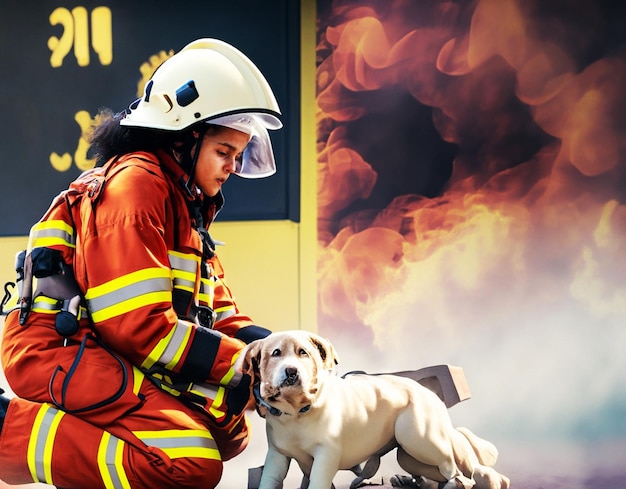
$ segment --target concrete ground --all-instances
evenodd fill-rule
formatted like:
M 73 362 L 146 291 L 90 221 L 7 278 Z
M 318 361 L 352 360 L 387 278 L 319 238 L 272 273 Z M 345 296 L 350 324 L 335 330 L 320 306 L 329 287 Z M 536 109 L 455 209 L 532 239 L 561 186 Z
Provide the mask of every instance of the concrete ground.
M 511 478 L 511 489 L 626 489 L 626 440 L 620 439 L 601 443 L 575 444 L 566 443 L 502 442 L 495 440 L 501 455 L 495 469 Z M 223 477 L 217 489 L 246 489 L 248 485 L 248 469 L 263 466 L 266 447 L 264 420 L 251 412 L 252 438 L 249 447 L 240 455 L 234 459 L 225 463 Z M 395 456 L 391 453 L 383 458 L 380 470 L 373 481 L 378 483 L 367 488 L 390 489 L 389 477 L 402 472 L 395 461 Z M 296 464 L 293 462 L 284 485 L 284 489 L 299 489 L 302 475 Z M 354 475 L 348 471 L 340 471 L 334 481 L 336 489 L 348 489 Z M 40 484 L 21 485 L 20 489 L 43 489 L 51 487 Z M 0 481 L 0 489 L 19 487 L 5 485 Z

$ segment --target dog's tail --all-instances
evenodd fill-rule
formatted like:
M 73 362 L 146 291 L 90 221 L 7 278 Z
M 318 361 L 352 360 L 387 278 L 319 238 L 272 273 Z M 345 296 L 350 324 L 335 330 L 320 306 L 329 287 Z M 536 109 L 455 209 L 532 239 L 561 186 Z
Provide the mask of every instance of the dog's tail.
M 465 427 L 458 427 L 457 429 L 468 441 L 472 447 L 478 459 L 481 464 L 490 467 L 494 466 L 498 457 L 498 450 L 492 443 L 479 437 Z

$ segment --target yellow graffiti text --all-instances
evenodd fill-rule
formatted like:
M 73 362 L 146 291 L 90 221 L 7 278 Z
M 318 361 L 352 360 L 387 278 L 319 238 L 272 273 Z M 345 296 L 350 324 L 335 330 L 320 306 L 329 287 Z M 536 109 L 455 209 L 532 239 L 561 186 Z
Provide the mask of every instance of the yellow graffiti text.
M 70 169 L 74 160 L 77 168 L 83 171 L 94 167 L 95 159 L 87 159 L 87 153 L 89 146 L 86 135 L 95 122 L 87 111 L 80 111 L 75 114 L 74 119 L 81 129 L 81 136 L 78 142 L 77 147 L 74 153 L 74 158 L 67 152 L 60 155 L 53 151 L 49 157 L 50 164 L 57 172 L 64 172 Z
M 51 52 L 50 63 L 53 68 L 61 67 L 65 58 L 73 48 L 78 65 L 82 67 L 88 66 L 90 62 L 89 23 L 89 16 L 86 7 L 78 6 L 71 10 L 61 7 L 55 9 L 49 16 L 51 26 L 61 25 L 64 33 L 59 37 L 51 36 L 48 40 L 48 47 Z M 112 17 L 111 10 L 107 7 L 95 7 L 91 13 L 91 46 L 98 56 L 100 64 L 104 66 L 111 64 L 113 58 L 112 45 Z

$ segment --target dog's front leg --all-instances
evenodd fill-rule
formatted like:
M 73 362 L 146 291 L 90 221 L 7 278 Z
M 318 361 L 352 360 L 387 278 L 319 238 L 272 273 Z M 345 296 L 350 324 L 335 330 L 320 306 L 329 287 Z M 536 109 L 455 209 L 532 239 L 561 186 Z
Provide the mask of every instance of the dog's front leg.
M 329 489 L 333 488 L 332 482 L 339 469 L 340 453 L 337 453 L 331 450 L 323 450 L 317 452 L 314 457 L 310 475 L 310 480 L 308 489 Z
M 291 459 L 283 455 L 270 445 L 267 453 L 261 479 L 259 485 L 259 489 L 283 489 L 283 484 L 288 472 Z

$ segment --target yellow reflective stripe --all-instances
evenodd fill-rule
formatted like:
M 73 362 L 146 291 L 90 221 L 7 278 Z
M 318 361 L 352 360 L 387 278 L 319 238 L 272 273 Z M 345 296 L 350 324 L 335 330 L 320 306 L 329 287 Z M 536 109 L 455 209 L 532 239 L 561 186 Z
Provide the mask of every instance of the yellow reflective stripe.
M 184 271 L 196 274 L 201 260 L 200 257 L 194 254 L 189 254 L 183 253 L 176 251 L 170 250 L 172 251 L 168 251 L 168 256 L 170 263 L 171 267 Z
M 217 448 L 193 447 L 174 447 L 176 448 L 164 449 L 163 450 L 171 459 L 182 458 L 189 458 L 189 457 L 206 459 L 217 460 L 221 460 L 221 454 Z
M 62 310 L 63 301 L 51 298 L 46 296 L 41 295 L 36 297 L 33 301 L 33 305 L 31 311 L 39 313 L 48 314 L 56 314 Z M 87 317 L 87 310 L 84 306 L 80 306 L 78 311 L 79 313 L 76 319 L 81 319 Z
M 211 415 L 217 419 L 219 419 L 223 417 L 226 413 L 211 406 L 208 410 L 211 414 Z
M 32 428 L 27 451 L 27 461 L 30 472 L 34 482 L 40 482 L 54 485 L 52 478 L 52 450 L 57 430 L 60 422 L 65 413 L 54 408 L 48 404 L 43 404 L 37 414 Z
M 204 303 L 211 306 L 214 300 L 215 294 L 215 279 L 214 277 L 206 279 L 202 277 L 200 287 L 198 298 L 200 303 Z
M 161 362 L 167 370 L 173 371 L 179 362 L 191 336 L 192 326 L 183 324 L 183 326 L 179 320 L 177 329 L 182 329 L 184 336 L 180 340 L 169 345 L 161 358 Z M 173 356 L 169 353 L 173 351 Z
M 141 368 L 148 370 L 153 367 L 155 363 L 159 360 L 176 332 L 177 328 L 177 325 L 170 329 L 170 331 L 167 335 L 158 342 L 156 346 L 148 356 L 141 364 Z
M 136 396 L 139 392 L 142 384 L 145 377 L 144 373 L 140 370 L 137 367 L 133 366 L 133 392 Z
M 230 305 L 215 309 L 216 317 L 215 323 L 219 322 L 217 321 L 223 320 L 236 314 L 236 310 L 235 306 L 231 305 Z
M 235 361 L 239 356 L 241 352 L 237 352 L 233 357 L 231 361 L 231 366 L 228 371 L 223 377 L 220 381 L 220 384 L 229 388 L 233 388 L 238 385 L 242 378 L 242 372 L 235 370 L 234 365 Z
M 46 247 L 62 245 L 75 249 L 75 244 L 74 231 L 72 226 L 61 220 L 47 220 L 35 224 L 31 229 L 29 237 L 28 248 L 30 250 L 37 247 Z
M 217 393 L 213 402 L 209 409 L 209 412 L 218 419 L 226 414 L 226 413 L 217 407 L 221 407 L 224 401 L 226 390 L 226 388 L 222 386 L 219 386 Z
M 232 366 L 224 377 L 220 380 L 220 384 L 224 385 L 228 385 L 232 379 L 235 375 L 235 370 Z
M 157 447 L 172 459 L 193 457 L 206 459 L 221 460 L 221 456 L 216 443 L 211 434 L 205 430 L 165 430 L 161 431 L 138 431 L 134 433 L 142 442 L 149 446 Z
M 32 311 L 41 313 L 50 314 L 55 314 L 60 311 L 61 307 L 61 301 L 45 296 L 37 296 L 33 301 Z
M 106 489 L 130 489 L 130 485 L 123 464 L 123 454 L 125 442 L 107 432 L 104 432 L 99 445 L 97 457 L 98 467 L 104 484 Z
M 209 384 L 192 384 L 188 391 L 191 393 L 204 397 L 212 402 L 217 395 L 217 387 L 213 385 Z
M 185 290 L 193 294 L 195 290 L 196 278 L 195 274 L 179 271 L 181 270 L 172 269 L 173 283 L 174 287 L 180 289 Z
M 196 287 L 196 283 L 200 261 L 200 257 L 193 254 L 186 254 L 174 251 L 169 251 L 168 256 L 172 271 L 173 287 L 184 290 L 194 294 Z
M 169 269 L 155 267 L 140 270 L 117 278 L 88 290 L 85 296 L 88 302 L 94 322 L 100 322 L 140 308 L 145 306 L 163 302 L 171 302 L 171 278 Z
M 170 331 L 166 337 L 162 338 L 141 365 L 141 369 L 150 369 L 155 363 L 159 363 L 165 366 L 169 370 L 173 370 L 180 359 L 189 340 L 193 326 L 186 321 L 178 320 L 176 324 Z
M 221 386 L 218 389 L 217 394 L 214 401 L 214 405 L 220 406 L 223 402 L 225 397 L 226 389 L 225 387 Z

